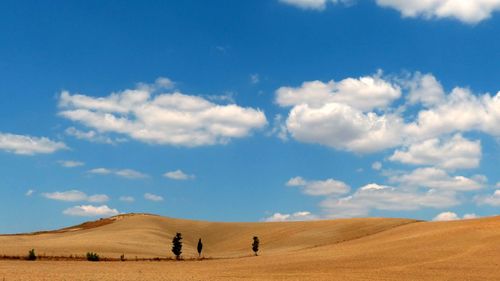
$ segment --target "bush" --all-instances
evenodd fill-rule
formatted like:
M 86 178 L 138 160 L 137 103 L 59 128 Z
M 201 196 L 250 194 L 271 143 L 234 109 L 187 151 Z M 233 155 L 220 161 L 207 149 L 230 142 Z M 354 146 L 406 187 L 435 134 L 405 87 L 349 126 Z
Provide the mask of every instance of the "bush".
M 37 259 L 37 257 L 35 253 L 35 250 L 33 249 L 31 249 L 28 254 L 28 258 L 26 259 L 33 261 Z
M 88 252 L 86 255 L 88 261 L 96 262 L 100 260 L 100 258 L 98 254 L 93 252 Z

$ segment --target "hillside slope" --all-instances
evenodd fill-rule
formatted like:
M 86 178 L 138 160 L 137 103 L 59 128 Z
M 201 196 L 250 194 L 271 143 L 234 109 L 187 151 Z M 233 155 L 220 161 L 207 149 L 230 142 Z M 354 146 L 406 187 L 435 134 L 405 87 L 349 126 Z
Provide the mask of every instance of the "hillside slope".
M 367 236 L 416 221 L 403 219 L 382 219 L 378 218 L 323 221 L 274 223 L 222 223 L 173 219 L 152 215 L 135 214 L 131 215 L 122 215 L 104 220 L 51 232 L 0 236 L 0 255 L 25 255 L 29 249 L 35 248 L 38 253 L 53 256 L 83 255 L 89 251 L 94 251 L 104 256 L 117 258 L 123 253 L 129 257 L 171 257 L 170 246 L 172 238 L 176 232 L 181 232 L 184 237 L 183 257 L 197 257 L 196 250 L 196 245 L 199 238 L 203 239 L 205 256 L 221 258 L 247 256 L 252 254 L 250 247 L 253 236 L 259 236 L 262 242 L 261 250 L 263 254 L 276 254 L 293 252 L 299 250 L 334 244 L 340 242 Z

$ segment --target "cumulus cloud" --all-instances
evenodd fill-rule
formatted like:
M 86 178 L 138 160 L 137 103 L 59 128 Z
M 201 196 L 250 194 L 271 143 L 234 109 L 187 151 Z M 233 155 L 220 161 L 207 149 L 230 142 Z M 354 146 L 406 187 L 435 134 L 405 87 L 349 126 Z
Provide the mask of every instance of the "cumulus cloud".
M 465 214 L 462 218 L 455 213 L 453 212 L 442 212 L 435 217 L 434 216 L 433 221 L 451 221 L 465 219 L 474 219 L 479 217 L 475 214 Z
M 71 168 L 83 166 L 86 164 L 84 163 L 79 161 L 65 160 L 61 160 L 57 162 L 63 167 L 67 168 Z
M 487 94 L 479 95 L 475 95 L 468 89 L 455 87 L 443 102 L 433 107 L 419 112 L 416 120 L 407 126 L 406 131 L 409 137 L 413 139 L 426 139 L 452 133 L 473 131 L 482 132 L 496 137 L 500 137 L 500 127 L 497 125 L 500 120 L 500 91 L 494 96 Z
M 147 88 L 143 85 L 134 89 L 130 89 L 115 93 L 105 97 L 93 97 L 80 94 L 72 94 L 66 91 L 62 92 L 59 98 L 60 116 L 82 124 L 101 133 L 114 133 L 126 136 L 139 141 L 153 144 L 182 146 L 191 147 L 226 143 L 234 138 L 240 138 L 248 136 L 253 130 L 261 128 L 267 124 L 267 120 L 263 112 L 257 109 L 241 107 L 235 104 L 223 105 L 215 104 L 201 97 L 186 95 L 177 91 L 169 93 L 157 93 L 164 88 L 156 84 Z
M 400 150 L 396 150 L 393 155 L 389 158 L 392 161 L 396 161 L 407 164 L 435 166 L 440 168 L 449 170 L 464 169 L 469 169 L 478 167 L 481 159 L 481 144 L 479 140 L 475 141 L 470 141 L 466 139 L 459 134 L 455 134 L 452 138 L 438 139 L 440 138 L 434 138 L 417 143 L 412 144 Z
M 398 183 L 403 186 L 410 187 L 421 187 L 433 189 L 456 191 L 471 191 L 480 189 L 484 186 L 486 179 L 483 175 L 478 175 L 472 178 L 468 178 L 463 176 L 451 176 L 443 170 L 431 167 L 429 168 L 419 168 L 409 173 L 405 173 L 401 175 L 397 175 L 389 178 L 389 182 Z
M 290 112 L 287 121 L 287 130 L 293 138 L 299 141 L 309 143 L 315 143 L 339 149 L 362 153 L 367 153 L 379 151 L 399 145 L 402 141 L 403 120 L 398 115 L 379 115 L 373 112 L 364 113 L 347 105 L 336 103 L 328 103 L 319 108 L 312 108 L 306 104 L 295 106 Z
M 45 137 L 36 137 L 30 136 L 5 133 L 0 133 L 0 149 L 8 152 L 23 155 L 50 154 L 60 150 L 68 149 L 68 147 L 62 142 L 53 141 Z
M 429 74 L 423 74 L 417 71 L 410 79 L 402 80 L 402 85 L 409 90 L 407 97 L 408 101 L 411 105 L 419 104 L 419 103 L 427 107 L 431 107 L 440 104 L 445 98 L 445 92 L 441 84 L 433 75 Z
M 150 177 L 148 175 L 138 171 L 131 169 L 120 169 L 116 170 L 105 168 L 96 168 L 88 171 L 88 173 L 92 174 L 101 175 L 108 175 L 113 174 L 117 176 L 129 179 L 142 179 Z
M 380 6 L 394 9 L 400 12 L 401 15 L 406 18 L 412 18 L 421 17 L 425 19 L 435 19 L 450 18 L 458 20 L 465 23 L 472 24 L 478 23 L 491 17 L 493 13 L 500 10 L 500 0 L 411 0 L 376 0 L 376 3 Z M 328 3 L 348 2 L 348 3 L 353 1 L 331 0 L 280 0 L 282 3 L 294 6 L 301 9 L 321 11 L 325 10 Z
M 327 216 L 332 218 L 347 217 L 354 217 L 367 216 L 372 209 L 391 211 L 416 210 L 423 208 L 443 208 L 458 205 L 459 201 L 456 197 L 456 192 L 432 190 L 423 191 L 412 189 L 399 188 L 371 183 L 360 188 L 350 196 L 339 198 L 328 198 L 321 202 L 320 204 Z
M 183 172 L 184 171 L 178 169 L 178 170 L 167 172 L 164 175 L 164 177 L 175 180 L 186 180 L 195 178 L 195 176 L 193 175 L 187 174 Z
M 297 212 L 290 214 L 275 213 L 272 215 L 268 217 L 263 219 L 263 221 L 268 222 L 275 222 L 296 221 L 300 221 L 315 220 L 320 218 L 307 211 L 300 211 L 302 212 Z
M 338 149 L 361 153 L 370 153 L 403 146 L 408 147 L 415 144 L 415 148 L 430 146 L 437 150 L 449 150 L 441 153 L 455 153 L 462 152 L 466 154 L 466 160 L 457 155 L 452 160 L 439 163 L 441 168 L 451 169 L 476 165 L 480 147 L 480 142 L 467 141 L 459 136 L 467 132 L 480 132 L 496 137 L 500 137 L 500 127 L 496 125 L 500 122 L 500 92 L 493 96 L 489 94 L 475 95 L 468 89 L 457 87 L 444 96 L 442 87 L 436 78 L 430 74 L 417 73 L 411 76 L 400 78 L 383 78 L 380 73 L 375 75 L 357 79 L 347 78 L 338 83 L 334 82 L 323 83 L 318 81 L 306 82 L 299 88 L 281 87 L 276 92 L 276 100 L 281 107 L 291 107 L 286 122 L 286 131 L 296 140 L 307 143 L 315 143 Z M 335 90 L 336 84 L 348 84 L 350 90 Z M 401 89 L 406 93 L 407 104 L 401 105 Z M 452 141 L 447 146 L 440 141 Z M 411 159 L 410 161 L 425 161 L 421 159 Z M 409 108 L 416 110 L 416 115 Z M 456 135 L 450 140 L 449 135 Z M 466 163 L 473 157 L 473 161 Z M 344 98 L 342 92 L 346 93 Z
M 294 177 L 289 180 L 286 184 L 287 186 L 296 187 L 300 187 L 304 194 L 315 196 L 336 195 L 340 195 L 350 192 L 350 187 L 343 182 L 332 179 L 308 181 L 300 177 Z
M 153 194 L 151 193 L 145 193 L 144 196 L 145 199 L 150 201 L 159 202 L 164 200 L 164 198 L 162 196 Z
M 401 90 L 399 86 L 382 79 L 381 72 L 372 76 L 368 76 L 357 78 L 347 78 L 338 82 L 330 81 L 326 83 L 319 81 L 304 82 L 300 87 L 281 87 L 276 92 L 276 102 L 283 107 L 288 106 L 307 105 L 311 108 L 320 108 L 329 103 L 334 103 L 343 104 L 362 111 L 370 111 L 376 108 L 385 108 L 395 100 L 401 97 Z
M 119 214 L 118 210 L 114 209 L 112 209 L 106 205 L 99 206 L 87 205 L 82 205 L 78 206 L 75 206 L 67 209 L 63 211 L 63 214 L 71 216 L 94 217 L 105 217 L 114 216 Z
M 93 203 L 100 203 L 105 202 L 109 200 L 109 198 L 107 195 L 101 194 L 90 195 L 90 196 L 83 192 L 78 190 L 68 190 L 70 191 L 59 192 L 47 193 L 43 193 L 42 196 L 48 199 L 56 200 L 60 201 L 73 202 L 85 201 Z
M 484 204 L 492 206 L 500 206 L 500 189 L 496 190 L 495 190 L 493 194 L 485 196 L 477 196 L 476 198 L 476 202 L 480 205 L 484 205 Z
M 389 7 L 397 10 L 401 13 L 403 17 L 422 17 L 427 19 L 438 18 L 453 18 L 466 23 L 477 23 L 489 18 L 496 11 L 500 10 L 500 0 L 475 0 L 471 1 L 459 0 L 428 0 L 424 1 L 420 0 L 377 0 L 377 4 L 384 7 Z

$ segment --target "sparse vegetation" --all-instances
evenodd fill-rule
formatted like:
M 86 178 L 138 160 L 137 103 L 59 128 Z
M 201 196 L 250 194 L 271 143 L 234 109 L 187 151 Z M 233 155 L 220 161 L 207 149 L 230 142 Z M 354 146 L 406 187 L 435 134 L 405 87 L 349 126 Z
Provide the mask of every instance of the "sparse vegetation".
M 87 252 L 86 256 L 88 261 L 97 262 L 101 259 L 100 258 L 98 254 L 93 252 Z
M 182 234 L 180 233 L 176 233 L 176 236 L 173 238 L 172 243 L 172 251 L 174 255 L 175 255 L 177 260 L 179 260 L 181 259 L 182 249 Z
M 32 249 L 28 252 L 28 255 L 27 259 L 31 261 L 33 261 L 37 259 L 37 257 L 35 253 L 35 251 L 36 250 Z
M 197 249 L 197 251 L 199 255 L 200 258 L 201 256 L 202 251 L 203 247 L 203 244 L 201 238 L 200 238 L 198 242 Z
M 259 247 L 260 241 L 258 237 L 256 236 L 253 237 L 252 249 L 255 254 L 255 256 L 258 256 Z

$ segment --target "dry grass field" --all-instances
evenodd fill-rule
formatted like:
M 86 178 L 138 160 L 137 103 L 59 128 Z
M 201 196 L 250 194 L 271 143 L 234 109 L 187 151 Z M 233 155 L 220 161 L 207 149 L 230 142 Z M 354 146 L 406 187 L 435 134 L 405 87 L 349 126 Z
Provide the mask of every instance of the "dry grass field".
M 326 221 L 275 223 L 220 223 L 180 220 L 148 215 L 124 215 L 107 220 L 52 232 L 20 235 L 0 236 L 0 255 L 26 255 L 29 249 L 35 248 L 38 254 L 58 256 L 83 255 L 88 251 L 94 251 L 105 257 L 117 258 L 124 253 L 128 261 L 124 262 L 48 261 L 26 261 L 0 260 L 0 280 L 225 280 L 456 280 L 500 280 L 500 217 L 448 222 L 423 222 L 401 219 L 353 219 Z M 135 258 L 172 257 L 170 245 L 174 232 L 182 232 L 184 237 L 184 258 L 189 259 L 197 257 L 195 249 L 198 238 L 203 238 L 205 260 L 167 261 L 135 261 Z M 261 238 L 260 256 L 254 257 L 250 247 L 254 234 Z

